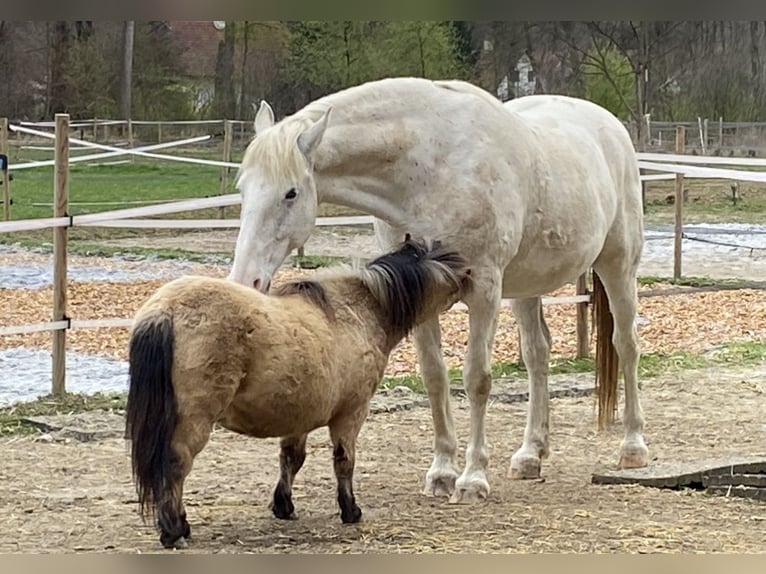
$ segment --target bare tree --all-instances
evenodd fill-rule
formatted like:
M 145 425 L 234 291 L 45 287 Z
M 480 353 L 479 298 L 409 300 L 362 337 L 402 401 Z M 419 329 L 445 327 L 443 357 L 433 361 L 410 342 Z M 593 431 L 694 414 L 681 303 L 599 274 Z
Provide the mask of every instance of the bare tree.
M 123 119 L 127 120 L 131 118 L 132 75 L 133 61 L 135 26 L 135 21 L 125 21 L 123 29 L 123 62 L 120 94 L 121 92 L 120 104 L 121 114 Z

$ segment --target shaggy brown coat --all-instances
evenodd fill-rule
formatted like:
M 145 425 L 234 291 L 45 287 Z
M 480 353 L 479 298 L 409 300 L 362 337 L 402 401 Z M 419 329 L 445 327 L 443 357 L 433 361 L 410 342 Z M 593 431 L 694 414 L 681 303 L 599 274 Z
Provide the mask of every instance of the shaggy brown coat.
M 142 512 L 156 507 L 163 546 L 183 545 L 190 531 L 181 500 L 183 482 L 196 455 L 203 449 L 216 422 L 231 430 L 255 437 L 282 437 L 280 460 L 281 475 L 271 507 L 279 518 L 294 518 L 291 496 L 293 478 L 304 461 L 307 432 L 328 425 L 333 443 L 341 519 L 354 523 L 361 515 L 351 488 L 356 437 L 366 417 L 370 401 L 383 376 L 391 350 L 421 320 L 454 303 L 465 290 L 469 271 L 458 254 L 407 240 L 399 249 L 374 261 L 362 269 L 336 269 L 316 274 L 312 280 L 289 283 L 268 295 L 224 279 L 186 276 L 164 285 L 137 311 L 130 346 L 131 383 L 127 411 L 127 433 L 132 441 L 133 468 Z

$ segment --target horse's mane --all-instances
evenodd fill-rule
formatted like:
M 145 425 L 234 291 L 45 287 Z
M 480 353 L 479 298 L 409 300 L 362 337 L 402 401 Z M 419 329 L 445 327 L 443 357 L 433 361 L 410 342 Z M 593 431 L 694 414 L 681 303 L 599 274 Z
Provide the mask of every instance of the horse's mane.
M 456 252 L 447 249 L 436 243 L 429 249 L 424 243 L 413 240 L 408 237 L 398 248 L 369 262 L 361 272 L 361 279 L 382 307 L 387 316 L 389 327 L 395 332 L 406 334 L 414 327 L 436 284 L 453 288 L 456 294 L 467 287 L 465 282 L 469 273 L 465 259 Z
M 297 139 L 304 130 L 312 124 L 311 118 L 306 116 L 293 115 L 277 123 L 272 127 L 252 139 L 245 151 L 236 179 L 238 187 L 246 168 L 256 163 L 259 168 L 265 172 L 266 177 L 276 182 L 282 182 L 288 185 L 293 181 L 297 180 L 302 171 L 306 169 L 306 160 L 297 146 Z

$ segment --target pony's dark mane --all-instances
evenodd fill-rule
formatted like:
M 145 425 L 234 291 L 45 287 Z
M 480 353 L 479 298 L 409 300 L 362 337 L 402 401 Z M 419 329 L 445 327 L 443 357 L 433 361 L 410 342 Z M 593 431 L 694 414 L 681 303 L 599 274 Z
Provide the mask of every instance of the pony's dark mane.
M 445 286 L 453 286 L 456 293 L 465 288 L 464 282 L 470 272 L 466 267 L 466 260 L 457 252 L 444 248 L 437 242 L 429 250 L 424 243 L 408 238 L 396 249 L 369 262 L 365 267 L 369 274 L 366 283 L 383 307 L 387 317 L 390 329 L 404 336 L 412 330 L 429 298 L 434 284 L 440 282 Z
M 275 289 L 273 293 L 278 296 L 299 295 L 322 310 L 330 321 L 335 320 L 335 311 L 329 300 L 325 289 L 319 282 L 310 280 L 298 280 L 283 284 Z

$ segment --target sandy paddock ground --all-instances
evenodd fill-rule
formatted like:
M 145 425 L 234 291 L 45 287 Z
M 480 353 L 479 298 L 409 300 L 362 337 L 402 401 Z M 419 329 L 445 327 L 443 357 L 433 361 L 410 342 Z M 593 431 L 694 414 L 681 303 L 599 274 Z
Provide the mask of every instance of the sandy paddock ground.
M 510 481 L 505 478 L 510 455 L 520 443 L 527 404 L 491 404 L 486 422 L 491 458 L 489 475 L 492 491 L 488 500 L 477 505 L 454 505 L 419 493 L 431 457 L 430 411 L 422 407 L 370 416 L 361 434 L 355 478 L 356 497 L 365 514 L 358 525 L 342 525 L 338 518 L 329 442 L 324 428 L 311 435 L 306 463 L 295 483 L 295 502 L 299 520 L 286 522 L 273 518 L 267 506 L 278 473 L 277 440 L 253 440 L 219 429 L 198 458 L 186 486 L 187 511 L 192 528 L 191 547 L 183 552 L 226 553 L 265 552 L 359 553 L 364 552 L 766 552 L 766 503 L 713 496 L 690 490 L 676 491 L 634 486 L 592 486 L 591 472 L 615 465 L 621 433 L 620 425 L 601 434 L 595 431 L 593 397 L 553 399 L 551 419 L 551 456 L 543 465 L 544 481 Z M 0 552 L 164 552 L 153 529 L 143 525 L 137 514 L 126 444 L 120 437 L 90 442 L 14 436 L 0 441 L 3 463 L 0 467 Z M 766 367 L 713 369 L 644 381 L 643 399 L 650 450 L 655 461 L 688 461 L 735 454 L 750 455 L 766 452 Z M 468 424 L 467 402 L 457 399 L 455 412 L 462 459 Z M 120 430 L 123 417 L 112 414 L 109 424 Z

